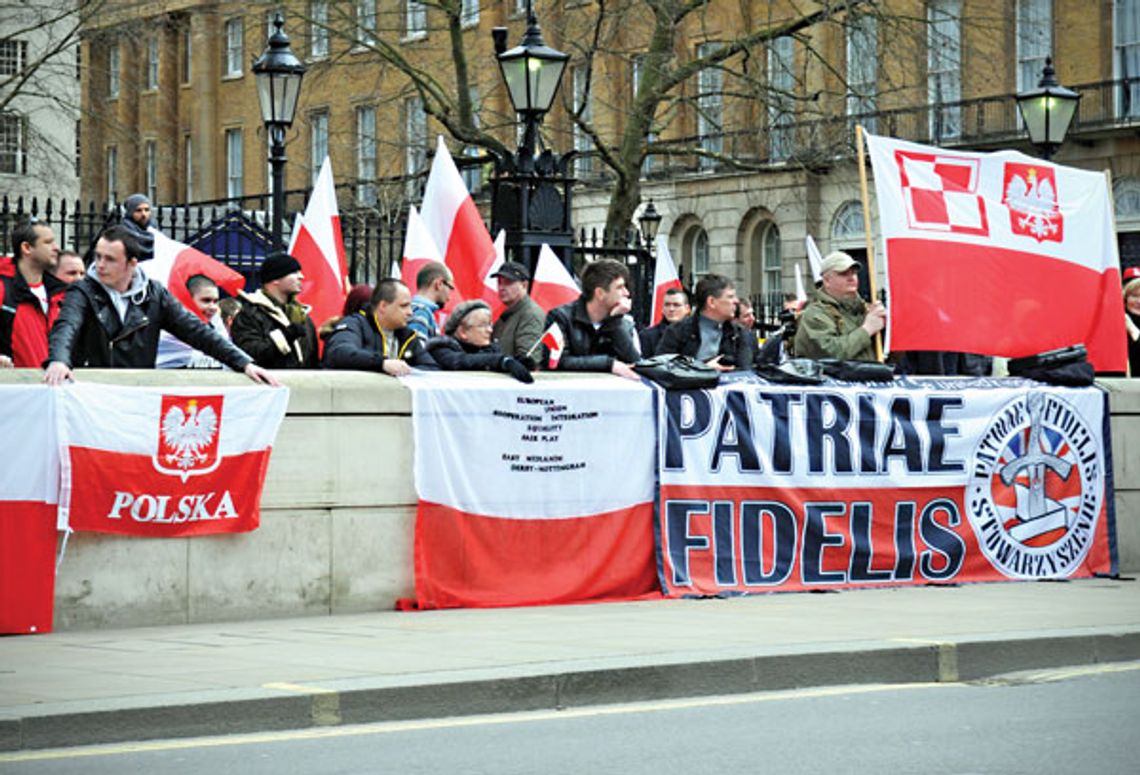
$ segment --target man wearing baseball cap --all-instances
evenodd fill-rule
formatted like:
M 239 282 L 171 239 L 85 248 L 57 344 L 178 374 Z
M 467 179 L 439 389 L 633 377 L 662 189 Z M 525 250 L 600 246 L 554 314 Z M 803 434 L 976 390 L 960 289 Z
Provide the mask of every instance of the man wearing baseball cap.
M 231 328 L 232 341 L 251 356 L 258 365 L 271 369 L 303 368 L 317 368 L 317 338 L 314 324 L 308 314 L 309 308 L 295 300 L 302 289 L 303 275 L 298 260 L 285 252 L 273 252 L 266 257 L 260 269 L 261 289 L 251 294 L 239 293 L 243 305 L 234 319 Z
M 499 298 L 505 308 L 494 325 L 491 338 L 498 344 L 503 354 L 519 359 L 529 358 L 532 362 L 537 359 L 537 344 L 544 331 L 545 312 L 529 295 L 530 274 L 525 265 L 512 261 L 507 261 L 491 276 L 497 278 Z
M 797 356 L 811 359 L 832 358 L 847 360 L 877 361 L 873 337 L 885 328 L 886 321 L 886 308 L 878 301 L 868 305 L 858 294 L 859 279 L 858 274 L 859 264 L 847 253 L 833 252 L 823 259 L 821 266 L 821 286 L 801 314 L 794 342 L 794 350 Z

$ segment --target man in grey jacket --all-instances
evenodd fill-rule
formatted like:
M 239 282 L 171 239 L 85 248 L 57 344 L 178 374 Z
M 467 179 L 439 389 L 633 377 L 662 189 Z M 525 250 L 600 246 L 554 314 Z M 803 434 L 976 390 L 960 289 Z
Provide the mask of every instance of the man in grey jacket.
M 537 360 L 537 345 L 544 331 L 545 312 L 529 295 L 530 273 L 522 263 L 510 261 L 505 263 L 491 276 L 497 278 L 499 299 L 506 306 L 494 325 L 492 337 L 504 355 L 511 356 L 521 360 L 528 357 L 532 363 Z

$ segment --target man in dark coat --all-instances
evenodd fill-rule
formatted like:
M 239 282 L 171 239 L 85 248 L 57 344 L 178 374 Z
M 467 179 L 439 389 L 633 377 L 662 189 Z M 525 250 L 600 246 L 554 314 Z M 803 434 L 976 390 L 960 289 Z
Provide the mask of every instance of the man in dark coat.
M 649 357 L 655 355 L 665 331 L 669 326 L 682 320 L 690 315 L 691 309 L 685 289 L 673 287 L 665 291 L 662 306 L 662 320 L 656 324 L 639 331 L 642 356 Z
M 128 229 L 140 248 L 140 260 L 145 261 L 154 257 L 154 238 L 150 230 L 152 223 L 152 205 L 148 197 L 141 193 L 131 194 L 124 202 L 123 207 L 124 214 L 121 223 Z
M 411 367 L 435 368 L 435 363 L 425 349 L 425 339 L 409 327 L 412 314 L 412 298 L 409 289 L 399 280 L 388 278 L 379 282 L 373 292 L 369 308 L 338 322 L 327 340 L 323 363 L 326 368 L 376 371 L 395 376 L 410 374 Z
M 694 292 L 695 314 L 667 328 L 656 354 L 680 353 L 707 363 L 721 371 L 746 370 L 752 368 L 753 352 L 748 333 L 733 321 L 738 307 L 734 285 L 726 276 L 708 273 L 698 282 Z
M 231 336 L 236 345 L 251 355 L 258 364 L 266 368 L 283 369 L 301 369 L 318 368 L 318 345 L 315 325 L 308 314 L 308 307 L 295 300 L 302 289 L 303 277 L 300 263 L 293 257 L 283 252 L 275 252 L 267 256 L 260 269 L 261 289 L 251 294 L 239 293 L 243 306 L 234 319 L 231 328 Z
M 101 368 L 154 368 L 160 330 L 166 330 L 193 347 L 211 356 L 256 382 L 277 385 L 276 378 L 253 362 L 251 358 L 192 314 L 157 281 L 148 280 L 138 268 L 140 249 L 129 232 L 121 226 L 114 226 L 104 232 L 96 243 L 93 270 L 87 277 L 73 284 L 65 296 L 58 319 L 50 334 L 48 364 L 44 378 L 48 384 L 57 385 L 72 378 L 72 368 L 82 366 Z

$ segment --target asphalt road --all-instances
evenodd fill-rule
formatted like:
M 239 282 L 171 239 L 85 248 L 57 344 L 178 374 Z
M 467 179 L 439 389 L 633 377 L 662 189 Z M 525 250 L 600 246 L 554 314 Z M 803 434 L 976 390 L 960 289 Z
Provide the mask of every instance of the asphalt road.
M 1033 774 L 1093 772 L 1104 775 L 1140 773 L 1140 663 L 1123 663 L 1011 675 L 973 684 L 838 687 L 543 712 L 377 724 L 285 732 L 0 754 L 0 773 L 109 775 L 122 773 L 278 775 L 282 773 L 492 773 L 496 774 L 609 773 L 657 775 L 731 772 L 797 774 L 812 773 Z

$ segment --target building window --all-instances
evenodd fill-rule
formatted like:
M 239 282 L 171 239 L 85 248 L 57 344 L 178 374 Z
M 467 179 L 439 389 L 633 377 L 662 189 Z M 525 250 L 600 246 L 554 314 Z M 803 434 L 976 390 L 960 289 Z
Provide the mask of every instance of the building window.
M 145 86 L 146 90 L 155 90 L 158 88 L 159 72 L 159 42 L 157 36 L 152 36 L 147 39 L 146 51 L 147 55 Z
M 480 19 L 480 5 L 479 0 L 462 0 L 461 15 L 461 22 L 462 26 L 467 27 L 477 26 Z
M 114 204 L 118 202 L 117 160 L 117 146 L 108 146 L 106 153 L 106 161 L 107 203 Z
M 694 278 L 698 278 L 708 273 L 710 264 L 709 255 L 709 243 L 707 233 L 704 229 L 699 229 L 693 239 L 691 265 Z
M 1017 73 L 1017 90 L 1020 91 L 1036 87 L 1045 65 L 1045 60 L 1051 54 L 1052 42 L 1052 0 L 1017 0 L 1017 33 L 1016 37 L 1018 66 Z
M 462 167 L 461 172 L 465 185 L 470 193 L 476 193 L 482 188 L 482 167 L 473 164 Z M 478 90 L 473 87 L 469 91 L 473 122 L 476 128 L 480 127 L 479 110 L 479 99 Z M 468 158 L 478 158 L 483 151 L 477 146 L 466 146 L 463 151 L 463 155 Z
M 188 23 L 182 30 L 181 35 L 182 43 L 180 69 L 181 67 L 180 79 L 182 84 L 189 84 L 192 80 L 192 65 L 193 61 L 192 56 L 192 31 Z
M 707 153 L 720 155 L 723 151 L 723 74 L 718 65 L 706 65 L 698 73 L 697 116 L 697 133 L 702 150 Z M 697 57 L 702 59 L 713 55 L 721 46 L 720 42 L 703 43 L 697 47 Z M 699 169 L 711 169 L 717 166 L 719 161 L 702 155 L 699 160 Z
M 241 76 L 243 71 L 243 44 L 244 26 L 241 18 L 227 20 L 224 26 L 225 34 L 225 76 Z
M 19 113 L 4 112 L 0 114 L 0 173 L 4 174 L 21 175 L 26 174 L 26 135 L 24 119 Z
M 780 233 L 775 223 L 769 222 L 764 227 L 762 233 L 763 279 L 763 291 L 770 294 L 778 293 L 782 286 L 782 263 Z
M 10 39 L 0 40 L 0 76 L 18 76 L 22 74 L 27 62 L 27 41 L 8 38 Z
M 322 165 L 328 154 L 329 115 L 327 111 L 320 111 L 310 114 L 310 146 L 311 182 L 315 184 Z
M 377 24 L 376 0 L 356 0 L 355 8 L 357 32 L 357 46 L 373 46 L 377 40 L 375 36 Z
M 418 96 L 405 99 L 404 110 L 405 157 L 405 174 L 409 177 L 408 196 L 414 196 L 419 184 L 412 178 L 422 172 L 427 167 L 427 122 L 422 99 Z
M 956 104 L 961 98 L 960 40 L 961 26 L 960 0 L 931 0 L 928 12 L 928 101 L 933 107 L 930 118 L 930 130 L 931 140 L 937 143 L 943 139 L 959 138 L 961 132 L 960 106 Z
M 1119 96 L 1118 112 L 1122 116 L 1131 117 L 1140 115 L 1140 0 L 1114 0 L 1114 57 L 1115 79 L 1126 81 Z
M 834 217 L 830 234 L 833 249 L 846 247 L 850 244 L 862 246 L 865 239 L 865 228 L 862 204 L 857 201 L 848 201 L 841 206 Z
M 328 0 L 313 0 L 310 4 L 310 57 L 314 59 L 320 59 L 328 56 L 329 46 L 328 15 Z
M 632 89 L 631 98 L 635 103 L 640 91 L 646 65 L 646 57 L 638 56 L 632 60 L 631 75 L 631 85 Z M 652 155 L 646 154 L 641 166 L 641 176 L 646 177 L 653 171 L 654 161 Z M 656 133 L 651 131 L 646 134 L 646 144 L 653 144 L 656 139 Z
M 768 50 L 768 75 L 769 97 L 768 102 L 769 156 L 772 161 L 784 161 L 791 157 L 794 151 L 795 85 L 794 41 L 790 36 L 775 38 Z
M 427 32 L 427 6 L 420 0 L 405 0 L 405 38 L 418 38 L 426 36 Z
M 230 129 L 225 131 L 226 161 L 226 194 L 229 199 L 239 199 L 243 194 L 243 133 L 241 129 Z
M 590 87 L 590 71 L 584 64 L 573 68 L 572 76 L 573 94 L 573 106 L 575 113 L 580 116 L 580 121 L 590 125 L 592 121 L 592 91 Z M 580 153 L 574 160 L 574 175 L 580 178 L 590 176 L 594 170 L 594 159 L 591 153 L 593 149 L 591 138 L 576 121 L 573 125 L 573 148 Z
M 117 98 L 120 93 L 120 71 L 121 67 L 120 56 L 120 49 L 118 44 L 112 44 L 108 49 L 108 96 L 111 98 Z
M 157 194 L 157 149 L 155 140 L 150 140 L 145 142 L 144 151 L 145 190 L 148 197 L 152 203 L 157 203 L 158 199 Z
M 512 5 L 512 15 L 518 15 L 526 13 L 527 9 L 528 0 L 510 0 Z
M 377 199 L 376 181 L 377 171 L 376 107 L 372 106 L 356 107 L 357 149 L 357 202 L 364 206 L 375 206 Z
M 876 17 L 868 15 L 860 15 L 850 20 L 847 30 L 846 64 L 847 68 L 847 112 L 849 116 L 856 116 L 867 131 L 876 132 L 876 124 L 874 114 L 877 109 L 877 92 L 878 34 Z
M 193 174 L 193 147 L 191 134 L 184 135 L 184 148 L 185 202 L 189 203 L 194 201 Z

